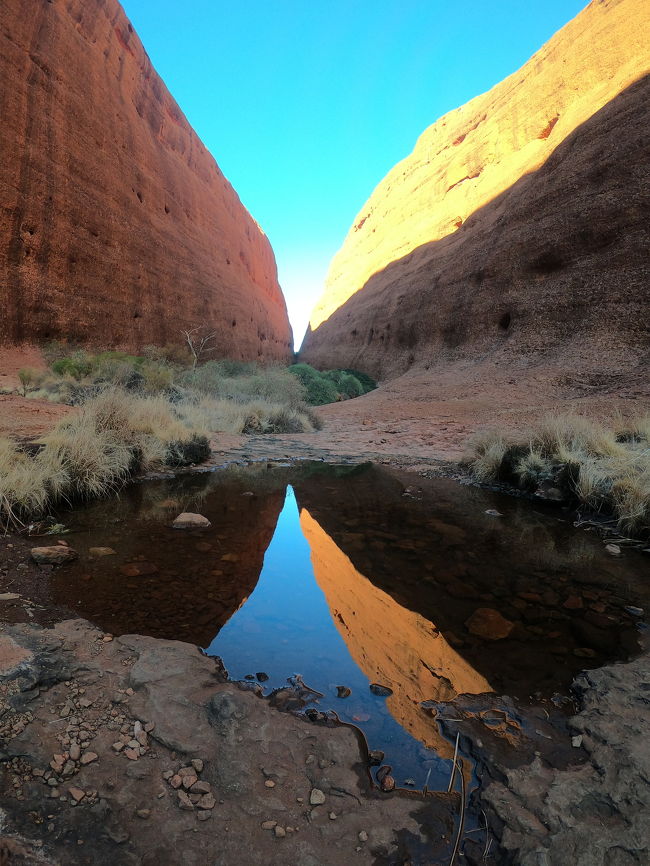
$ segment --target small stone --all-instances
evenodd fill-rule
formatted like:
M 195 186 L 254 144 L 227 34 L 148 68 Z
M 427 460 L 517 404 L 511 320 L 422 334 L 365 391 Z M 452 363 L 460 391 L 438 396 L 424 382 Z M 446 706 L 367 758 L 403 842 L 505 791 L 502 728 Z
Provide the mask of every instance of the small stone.
M 199 780 L 193 784 L 190 790 L 190 793 L 207 794 L 211 792 L 211 786 L 209 782 Z
M 342 698 L 348 698 L 352 693 L 350 687 L 340 685 L 336 687 L 337 693 L 337 697 Z
M 80 763 L 84 766 L 94 762 L 98 759 L 98 755 L 91 751 L 85 753 L 81 756 Z
M 138 809 L 136 812 L 137 817 L 138 817 L 142 819 L 148 819 L 151 815 L 151 810 L 149 809 L 144 808 L 142 809 Z
M 276 838 L 284 838 L 286 835 L 286 830 L 282 827 L 278 825 L 274 828 L 274 834 Z
M 315 788 L 310 792 L 310 804 L 313 806 L 324 804 L 326 800 L 326 797 L 322 790 Z
M 276 784 L 273 780 L 269 779 L 267 779 L 264 784 L 265 784 L 265 787 L 269 788 L 273 788 L 277 785 Z
M 621 555 L 621 549 L 619 545 L 610 543 L 605 546 L 605 549 L 610 555 L 617 556 Z
M 133 726 L 133 729 L 134 737 L 137 737 L 139 733 L 143 731 L 143 727 L 141 722 L 137 720 L 136 720 Z
M 261 827 L 265 830 L 272 830 L 276 827 L 277 823 L 277 822 L 272 820 L 268 820 L 263 822 L 262 821 Z
M 45 564 L 60 565 L 75 560 L 78 555 L 75 550 L 67 546 L 61 546 L 57 545 L 55 546 L 36 547 L 31 549 L 31 556 L 34 561 L 40 564 Z
M 580 748 L 582 746 L 583 736 L 581 735 L 577 735 L 572 737 L 571 742 L 572 742 L 572 746 L 576 748 Z
M 178 790 L 178 799 L 180 808 L 184 810 L 190 811 L 194 811 L 194 805 L 191 801 L 187 793 L 183 790 Z
M 596 658 L 596 653 L 593 649 L 586 647 L 580 647 L 573 650 L 573 654 L 577 657 L 584 658 Z
M 121 752 L 124 748 L 125 743 L 121 742 L 114 742 L 112 745 L 112 749 L 117 752 Z
M 381 790 L 385 792 L 389 792 L 394 790 L 396 784 L 394 778 L 390 775 L 386 775 L 381 782 Z
M 144 725 L 144 731 L 147 733 L 151 733 L 155 728 L 155 722 L 151 721 L 153 722 L 149 722 Z
M 141 730 L 136 736 L 137 741 L 139 745 L 144 747 L 148 746 L 148 737 L 145 731 Z
M 79 802 L 84 799 L 85 793 L 83 790 L 76 787 L 72 787 L 68 789 L 68 792 L 75 802 Z
M 190 776 L 195 776 L 197 771 L 191 766 L 186 766 L 179 769 L 178 773 L 181 777 Z
M 183 512 L 175 518 L 171 526 L 175 529 L 210 528 L 211 524 L 209 520 L 203 516 L 199 514 L 187 512 Z
M 337 817 L 336 813 L 332 811 L 332 812 L 329 813 L 329 819 L 332 820 L 336 820 L 337 818 Z
M 88 551 L 89 555 L 98 558 L 107 556 L 116 555 L 116 551 L 109 547 L 91 547 Z
M 171 779 L 174 775 L 173 771 L 169 770 L 162 772 L 162 778 L 167 781 Z
M 129 748 L 125 749 L 124 753 L 129 760 L 136 761 L 140 758 L 139 750 Z
M 173 789 L 177 789 L 181 787 L 183 781 L 181 776 L 175 773 L 169 780 L 170 785 Z
M 211 810 L 215 807 L 216 803 L 214 796 L 210 793 L 204 795 L 199 799 L 198 804 L 199 808 L 204 809 Z
M 198 781 L 196 775 L 186 775 L 182 777 L 182 786 L 187 790 L 191 789 L 194 784 Z
M 358 833 L 358 838 L 360 842 L 364 842 L 364 843 L 368 841 L 368 833 L 363 830 Z
M 372 683 L 369 687 L 370 691 L 374 694 L 378 696 L 387 697 L 392 695 L 393 691 L 390 687 L 380 684 L 376 683 Z
M 69 754 L 71 760 L 75 761 L 79 760 L 81 752 L 79 744 L 74 742 L 70 745 Z
M 496 610 L 489 608 L 479 608 L 466 620 L 465 625 L 470 633 L 487 640 L 499 640 L 508 637 L 514 627 L 514 623 L 506 619 Z
M 212 812 L 207 810 L 199 810 L 197 813 L 197 817 L 199 821 L 205 821 L 211 818 Z
M 192 767 L 197 774 L 201 773 L 204 767 L 204 763 L 202 759 L 192 759 L 191 763 Z M 152 725 L 153 730 L 153 722 Z

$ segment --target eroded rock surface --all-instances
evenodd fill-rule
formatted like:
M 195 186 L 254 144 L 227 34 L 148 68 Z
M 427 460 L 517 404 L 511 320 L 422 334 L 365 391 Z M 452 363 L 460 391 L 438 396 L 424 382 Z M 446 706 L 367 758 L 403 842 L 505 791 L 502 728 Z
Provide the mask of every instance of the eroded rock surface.
M 113 639 L 81 620 L 70 620 L 48 630 L 26 626 L 5 626 L 5 634 L 26 652 L 16 668 L 0 676 L 0 777 L 3 844 L 34 852 L 35 862 L 62 864 L 188 866 L 258 864 L 314 866 L 401 861 L 421 849 L 440 859 L 449 850 L 456 796 L 443 794 L 426 797 L 382 794 L 370 787 L 362 748 L 352 728 L 323 727 L 272 709 L 264 699 L 224 681 L 220 665 L 188 644 L 132 635 Z
M 473 382 L 477 366 L 489 358 L 496 364 L 541 362 L 564 365 L 565 373 L 578 370 L 631 374 L 647 351 L 648 296 L 646 290 L 648 263 L 648 154 L 646 130 L 650 120 L 647 39 L 650 8 L 644 0 L 612 0 L 591 3 L 518 71 L 488 92 L 446 115 L 422 134 L 413 152 L 387 175 L 361 210 L 331 266 L 324 295 L 314 311 L 300 356 L 321 367 L 355 367 L 385 378 L 430 365 L 429 379 L 435 388 L 435 369 L 444 362 L 469 360 L 459 376 Z M 409 392 L 410 381 L 403 381 L 398 395 L 402 401 Z
M 74 0 L 26 4 L 18 0 L 6 0 L 0 7 L 0 98 L 3 120 L 0 130 L 0 232 L 5 240 L 0 251 L 0 343 L 63 339 L 134 348 L 182 342 L 181 329 L 202 326 L 216 333 L 217 354 L 234 358 L 288 359 L 291 351 L 291 334 L 271 246 L 189 124 L 158 75 L 117 0 Z

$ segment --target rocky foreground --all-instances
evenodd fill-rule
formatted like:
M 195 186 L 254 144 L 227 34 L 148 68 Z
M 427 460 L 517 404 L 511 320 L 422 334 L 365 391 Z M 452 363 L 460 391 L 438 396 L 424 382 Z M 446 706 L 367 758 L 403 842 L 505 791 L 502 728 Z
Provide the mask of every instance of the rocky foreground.
M 366 747 L 352 728 L 310 721 L 276 709 L 266 700 L 227 681 L 219 663 L 189 644 L 131 635 L 113 638 L 82 620 L 69 620 L 49 629 L 23 624 L 5 626 L 0 634 L 1 831 L 6 862 L 30 864 L 197 864 L 298 864 L 302 866 L 338 866 L 349 863 L 448 864 L 461 805 L 458 794 L 383 793 L 371 787 Z M 582 710 L 569 723 L 570 746 L 579 746 L 580 758 L 554 769 L 538 751 L 527 764 L 509 769 L 500 763 L 487 731 L 483 753 L 475 755 L 491 834 L 467 845 L 463 862 L 544 866 L 569 863 L 579 866 L 620 866 L 646 862 L 650 852 L 650 772 L 648 700 L 650 677 L 646 655 L 633 662 L 586 673 L 576 683 Z M 467 749 L 483 746 L 481 737 L 469 736 Z M 452 717 L 469 713 L 460 698 Z

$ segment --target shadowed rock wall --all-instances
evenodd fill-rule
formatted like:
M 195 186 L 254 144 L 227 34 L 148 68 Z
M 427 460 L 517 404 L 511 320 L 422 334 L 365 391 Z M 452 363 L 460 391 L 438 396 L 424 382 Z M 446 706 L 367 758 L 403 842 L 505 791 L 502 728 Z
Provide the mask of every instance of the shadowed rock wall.
M 502 352 L 506 359 L 553 357 L 579 367 L 633 366 L 648 349 L 648 240 L 648 188 L 649 58 L 645 36 L 650 25 L 650 6 L 641 0 L 610 0 L 589 5 L 522 68 L 492 90 L 447 115 L 422 134 L 413 153 L 390 172 L 363 207 L 330 269 L 324 294 L 314 311 L 301 356 L 317 366 L 354 366 L 383 377 L 398 375 L 414 365 Z
M 117 0 L 52 0 L 26 4 L 20 0 L 4 0 L 0 6 L 0 153 L 0 342 L 9 343 L 57 338 L 133 348 L 181 341 L 181 329 L 204 325 L 218 333 L 218 353 L 232 357 L 288 359 L 293 341 L 271 246 L 191 127 L 152 66 L 142 45 Z

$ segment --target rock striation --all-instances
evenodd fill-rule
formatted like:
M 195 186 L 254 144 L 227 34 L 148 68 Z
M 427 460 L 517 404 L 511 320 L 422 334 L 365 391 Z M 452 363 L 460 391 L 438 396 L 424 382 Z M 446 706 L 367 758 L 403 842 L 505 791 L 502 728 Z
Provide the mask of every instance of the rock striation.
M 0 311 L 0 344 L 57 339 L 136 349 L 144 345 L 180 342 L 182 329 L 204 326 L 217 333 L 218 354 L 237 358 L 288 359 L 293 340 L 270 244 L 190 125 L 158 75 L 117 0 L 52 0 L 35 4 L 6 0 L 0 6 L 0 102 L 3 120 L 0 130 Z
M 324 294 L 314 310 L 301 355 L 316 366 L 356 367 L 384 378 L 399 375 L 413 366 L 498 355 L 506 361 L 550 359 L 592 369 L 630 367 L 647 351 L 649 241 L 647 128 L 650 121 L 650 56 L 647 51 L 650 8 L 644 0 L 607 0 L 591 3 L 559 32 L 518 71 L 488 92 L 441 118 L 421 135 L 412 154 L 397 165 L 380 183 L 358 215 L 330 269 Z

